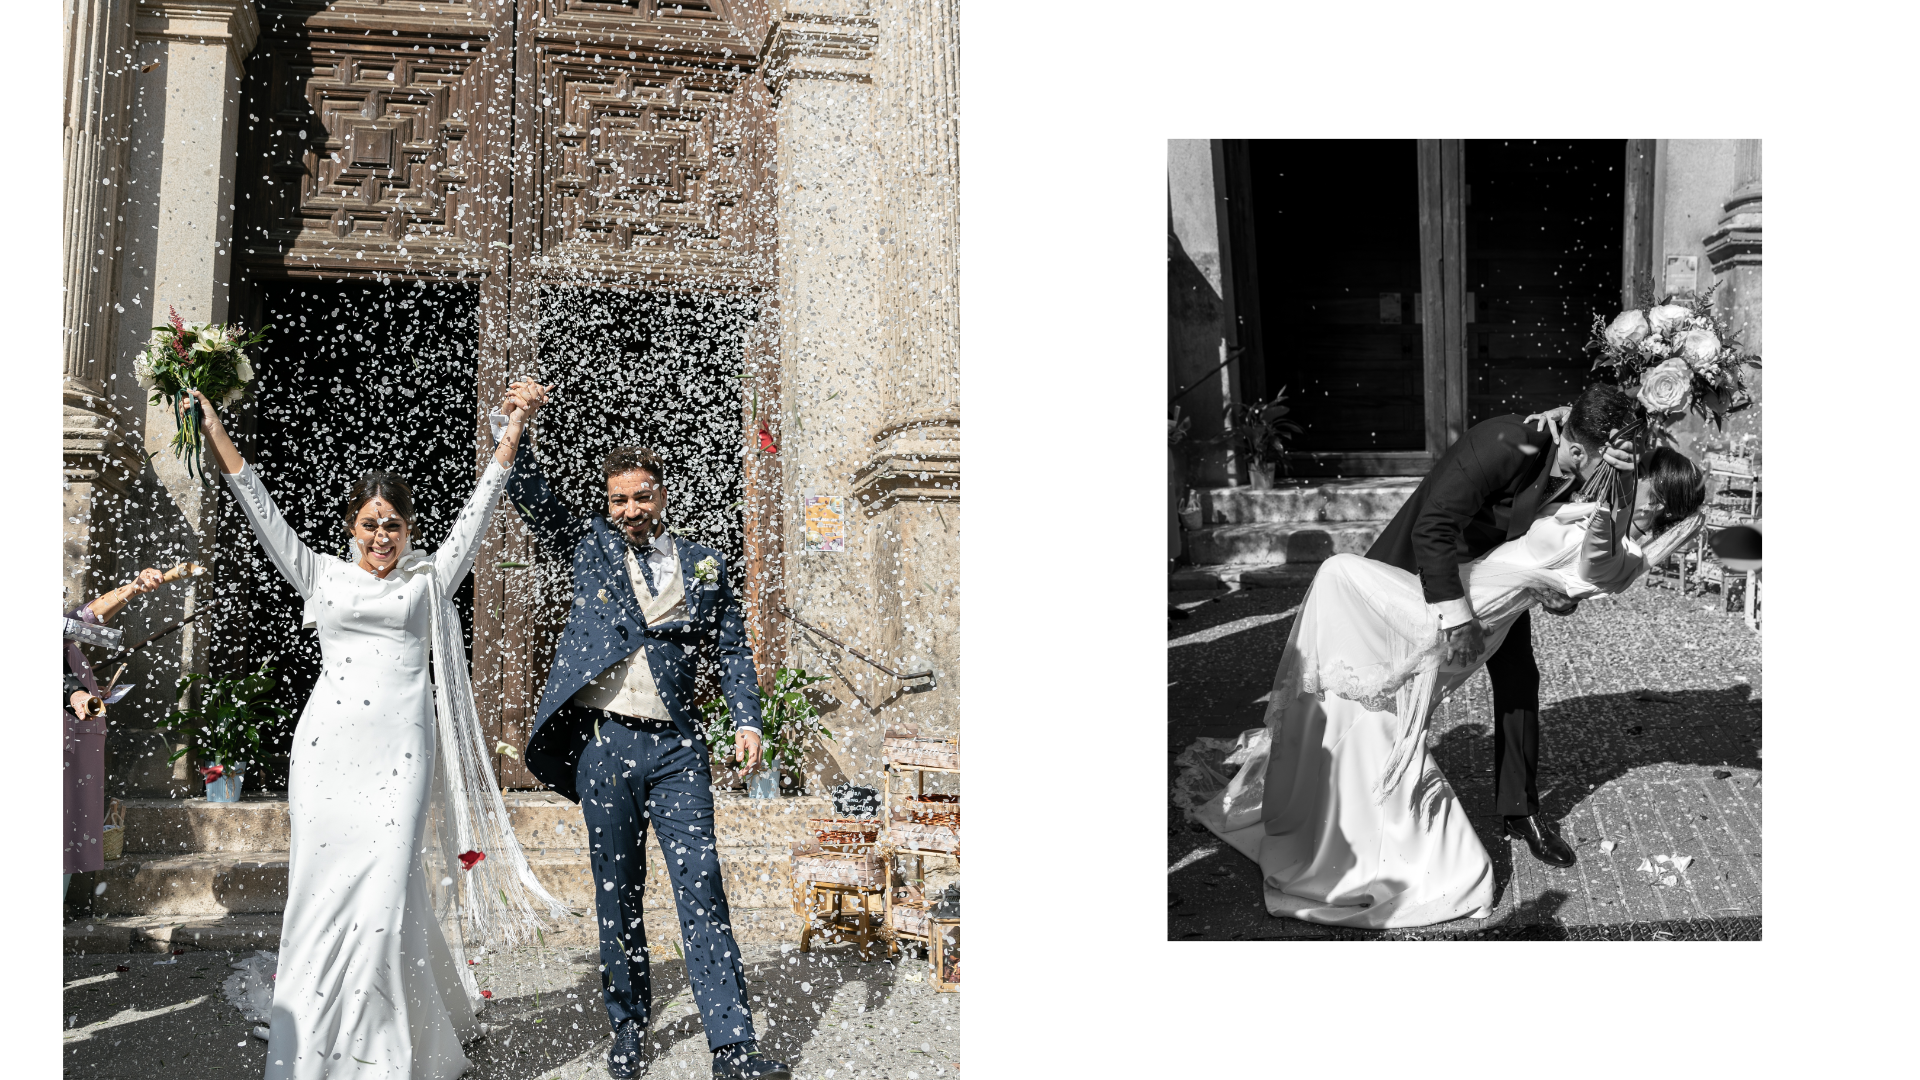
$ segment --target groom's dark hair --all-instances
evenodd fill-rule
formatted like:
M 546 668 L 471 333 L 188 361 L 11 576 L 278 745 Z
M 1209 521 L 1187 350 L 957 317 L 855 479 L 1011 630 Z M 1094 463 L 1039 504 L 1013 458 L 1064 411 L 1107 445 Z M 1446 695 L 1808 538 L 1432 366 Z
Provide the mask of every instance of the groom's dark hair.
M 665 480 L 663 464 L 650 448 L 634 446 L 623 446 L 615 449 L 603 459 L 602 465 L 604 477 L 609 479 L 634 470 L 644 470 L 650 473 L 656 485 L 663 485 Z
M 1602 383 L 1588 385 L 1573 402 L 1564 430 L 1591 453 L 1598 453 L 1610 433 L 1625 428 L 1640 416 L 1640 409 L 1635 399 L 1617 387 Z

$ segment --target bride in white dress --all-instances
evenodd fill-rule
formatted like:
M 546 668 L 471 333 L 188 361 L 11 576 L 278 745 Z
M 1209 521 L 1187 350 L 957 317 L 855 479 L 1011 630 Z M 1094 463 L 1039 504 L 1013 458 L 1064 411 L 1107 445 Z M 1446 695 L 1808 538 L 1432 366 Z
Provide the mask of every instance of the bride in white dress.
M 1549 591 L 1575 599 L 1622 590 L 1698 532 L 1701 485 L 1695 465 L 1663 447 L 1648 457 L 1636 486 L 1636 509 L 1610 510 L 1591 502 L 1568 505 L 1535 521 L 1528 533 L 1461 567 L 1463 583 L 1486 630 L 1484 650 L 1468 666 L 1445 665 L 1441 637 L 1416 576 L 1389 564 L 1341 553 L 1322 564 L 1299 611 L 1277 670 L 1264 727 L 1243 733 L 1228 762 L 1241 768 L 1226 788 L 1194 810 L 1197 818 L 1223 840 L 1260 864 L 1268 913 L 1319 923 L 1370 928 L 1425 926 L 1461 917 L 1486 918 L 1493 902 L 1492 865 L 1448 783 L 1427 752 L 1425 730 L 1432 711 L 1497 649 L 1514 621 Z
M 436 554 L 413 551 L 408 542 L 412 505 L 406 483 L 392 473 L 372 472 L 355 485 L 346 506 L 354 561 L 318 554 L 301 541 L 233 445 L 210 402 L 201 399 L 207 440 L 229 487 L 273 563 L 304 600 L 304 625 L 317 627 L 324 668 L 296 728 L 288 785 L 291 830 L 287 892 L 265 1074 L 269 1079 L 357 1076 L 452 1078 L 469 1068 L 461 1043 L 474 1035 L 481 998 L 463 954 L 465 942 L 504 947 L 522 936 L 540 910 L 555 916 L 565 911 L 534 879 L 512 834 L 474 712 L 459 624 L 449 600 L 468 571 L 509 475 L 527 413 L 515 411 L 485 472 Z

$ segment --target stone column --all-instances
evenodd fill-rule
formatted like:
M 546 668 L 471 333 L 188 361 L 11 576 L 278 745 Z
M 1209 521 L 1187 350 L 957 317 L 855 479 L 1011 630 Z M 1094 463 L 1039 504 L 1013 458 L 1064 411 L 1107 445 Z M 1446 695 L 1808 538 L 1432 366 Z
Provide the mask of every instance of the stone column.
M 871 657 L 884 650 L 874 588 L 875 536 L 856 509 L 851 477 L 868 460 L 867 443 L 886 409 L 884 351 L 879 325 L 885 267 L 877 237 L 882 222 L 871 114 L 871 56 L 877 24 L 867 3 L 793 2 L 777 10 L 767 41 L 763 71 L 774 100 L 778 294 L 779 403 L 776 427 L 785 507 L 784 600 L 791 612 Z M 876 670 L 788 621 L 782 626 L 789 663 L 832 678 L 818 687 L 826 722 L 837 736 L 833 750 L 808 763 L 810 786 L 828 787 L 844 776 L 877 788 L 878 710 L 885 693 Z M 805 551 L 803 508 L 810 497 L 840 498 L 846 511 L 844 551 Z
M 133 0 L 74 0 L 68 5 L 65 29 L 65 67 L 63 235 L 63 422 L 64 492 L 63 603 L 69 609 L 104 591 L 117 570 L 110 559 L 112 525 L 139 467 L 136 447 L 123 436 L 124 413 L 109 400 L 107 349 L 113 313 L 113 288 L 121 237 L 119 216 L 125 152 L 127 90 L 133 63 Z
M 1761 234 L 1762 218 L 1761 139 L 1734 140 L 1734 187 L 1722 202 L 1723 216 L 1702 242 L 1707 260 L 1721 287 L 1715 299 L 1749 351 L 1762 354 L 1762 275 Z M 1731 440 L 1759 439 L 1761 431 L 1760 372 L 1753 373 L 1749 383 L 1757 404 L 1729 418 L 1726 433 Z
M 855 487 L 866 526 L 876 533 L 877 636 L 894 671 L 934 670 L 935 690 L 921 680 L 884 679 L 877 685 L 881 723 L 914 725 L 923 734 L 959 734 L 959 556 L 960 552 L 959 283 L 959 38 L 953 0 L 887 0 L 881 11 L 880 39 L 875 60 L 874 128 L 880 164 L 883 220 L 880 246 L 885 265 L 880 344 L 886 373 L 882 421 L 869 432 Z
M 235 158 L 244 59 L 258 38 L 259 22 L 250 0 L 140 1 L 135 20 L 137 59 L 141 70 L 131 95 L 127 175 L 120 208 L 124 240 L 115 299 L 118 324 L 113 336 L 109 395 L 142 437 L 149 459 L 131 494 L 136 507 L 128 517 L 141 527 L 122 540 L 122 565 L 167 565 L 186 558 L 213 566 L 214 490 L 211 478 L 191 476 L 169 447 L 177 426 L 170 406 L 149 404 L 133 376 L 133 362 L 171 308 L 187 321 L 228 321 Z M 134 638 L 185 618 L 184 628 L 135 654 L 127 677 L 136 684 L 109 739 L 109 775 L 116 792 L 137 796 L 193 791 L 185 761 L 168 767 L 165 741 L 153 728 L 173 704 L 175 682 L 182 673 L 206 671 L 206 620 L 193 620 L 215 575 L 207 574 L 195 585 L 169 587 L 120 619 L 124 630 Z

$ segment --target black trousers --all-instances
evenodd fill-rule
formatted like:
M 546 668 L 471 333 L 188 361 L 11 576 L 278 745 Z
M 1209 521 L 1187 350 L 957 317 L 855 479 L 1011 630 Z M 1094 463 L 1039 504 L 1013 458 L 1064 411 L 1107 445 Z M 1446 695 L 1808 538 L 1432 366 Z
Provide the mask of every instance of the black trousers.
M 1533 815 L 1539 808 L 1537 789 L 1539 726 L 1539 673 L 1532 648 L 1529 611 L 1520 615 L 1497 650 L 1489 658 L 1486 665 L 1492 688 L 1495 723 L 1493 751 L 1498 813 L 1504 816 Z

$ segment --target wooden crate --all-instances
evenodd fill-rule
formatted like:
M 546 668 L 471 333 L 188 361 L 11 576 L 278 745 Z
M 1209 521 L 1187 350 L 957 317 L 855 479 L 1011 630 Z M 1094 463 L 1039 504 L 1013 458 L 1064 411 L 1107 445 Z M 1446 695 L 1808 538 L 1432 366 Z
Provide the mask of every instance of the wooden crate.
M 881 855 L 863 852 L 840 852 L 823 850 L 816 845 L 803 845 L 793 849 L 791 856 L 793 878 L 795 882 L 819 882 L 873 888 L 878 889 L 884 887 L 886 880 L 885 858 Z
M 954 739 L 888 735 L 883 742 L 883 752 L 888 763 L 904 766 L 959 770 L 959 741 Z
M 823 850 L 847 853 L 870 851 L 873 844 L 877 843 L 881 824 L 877 817 L 860 819 L 818 818 L 809 819 L 807 825 L 813 834 L 815 841 Z
M 886 843 L 890 846 L 903 849 L 957 854 L 960 846 L 957 813 L 949 824 L 944 822 L 891 822 L 886 832 Z
M 929 923 L 928 910 L 925 906 L 905 904 L 896 900 L 891 907 L 889 915 L 890 926 L 896 932 L 923 939 L 928 937 Z
M 949 992 L 958 990 L 960 985 L 960 924 L 958 919 L 938 918 L 929 920 L 931 979 L 936 991 Z

